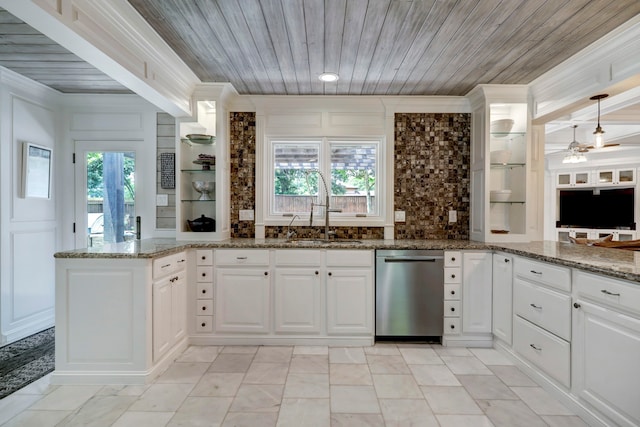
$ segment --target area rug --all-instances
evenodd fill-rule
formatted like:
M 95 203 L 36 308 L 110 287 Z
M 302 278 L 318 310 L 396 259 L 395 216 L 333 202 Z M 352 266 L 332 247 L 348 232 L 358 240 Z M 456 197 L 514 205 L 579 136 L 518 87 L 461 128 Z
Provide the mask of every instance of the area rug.
M 54 370 L 55 354 L 55 328 L 50 328 L 43 331 L 0 348 L 0 399 L 1 399 Z

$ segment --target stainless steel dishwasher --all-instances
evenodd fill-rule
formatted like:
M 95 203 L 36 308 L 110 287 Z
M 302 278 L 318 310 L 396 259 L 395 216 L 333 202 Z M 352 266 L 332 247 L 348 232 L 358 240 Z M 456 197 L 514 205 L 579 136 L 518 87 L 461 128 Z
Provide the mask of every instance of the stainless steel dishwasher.
M 380 339 L 441 341 L 443 332 L 444 266 L 444 256 L 442 250 L 377 250 L 376 255 L 376 339 Z

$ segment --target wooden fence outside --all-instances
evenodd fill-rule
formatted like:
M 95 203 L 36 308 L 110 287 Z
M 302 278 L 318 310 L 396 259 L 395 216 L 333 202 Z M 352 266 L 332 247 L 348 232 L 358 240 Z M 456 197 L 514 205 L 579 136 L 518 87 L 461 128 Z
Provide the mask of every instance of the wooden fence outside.
M 309 212 L 312 201 L 317 201 L 317 197 L 313 196 L 291 195 L 275 195 L 275 212 Z M 331 208 L 342 209 L 343 212 L 354 213 L 368 213 L 366 195 L 340 195 L 338 196 L 331 196 L 330 201 Z M 375 201 L 375 196 L 370 197 L 372 205 Z

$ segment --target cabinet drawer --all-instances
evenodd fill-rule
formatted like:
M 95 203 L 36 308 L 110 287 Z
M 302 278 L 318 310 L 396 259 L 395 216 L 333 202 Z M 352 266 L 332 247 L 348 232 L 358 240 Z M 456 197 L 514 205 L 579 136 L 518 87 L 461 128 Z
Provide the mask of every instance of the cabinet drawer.
M 209 282 L 209 283 L 204 282 L 200 282 L 196 284 L 197 291 L 196 289 L 197 297 L 198 299 L 213 298 L 213 284 Z
M 448 301 L 444 301 L 444 316 L 447 317 L 459 317 L 460 315 L 460 301 L 446 300 Z
M 167 256 L 153 260 L 153 278 L 156 279 L 185 268 L 186 266 L 186 252 L 182 252 Z
M 569 268 L 519 257 L 515 259 L 514 271 L 517 276 L 555 288 L 567 292 L 571 292 L 571 273 Z
M 319 250 L 310 250 L 306 249 L 296 250 L 283 249 L 285 250 L 275 250 L 275 262 L 276 266 L 310 266 L 319 267 L 322 262 L 322 252 Z
M 447 300 L 459 300 L 461 295 L 461 285 L 459 284 L 445 284 L 444 287 L 444 299 Z
M 213 313 L 213 301 L 210 299 L 199 299 L 197 300 L 196 311 L 196 315 L 212 315 Z
M 203 249 L 201 250 L 197 250 L 196 253 L 196 265 L 201 266 L 209 266 L 213 265 L 213 251 L 209 249 Z
M 447 267 L 461 267 L 462 265 L 462 255 L 460 251 L 446 251 L 444 255 L 444 266 Z
M 198 266 L 196 269 L 196 278 L 197 282 L 209 282 L 213 281 L 213 267 L 211 266 Z
M 267 266 L 269 265 L 269 250 L 251 250 L 243 249 L 239 250 L 231 249 L 222 249 L 220 250 L 216 250 L 214 254 L 217 266 L 226 265 L 244 265 Z
M 457 334 L 459 334 L 460 330 L 460 318 L 450 317 L 445 317 L 444 320 L 443 325 L 444 323 L 444 329 L 443 333 L 446 335 Z
M 630 310 L 636 314 L 640 314 L 640 286 L 636 284 L 627 283 L 623 281 L 593 274 L 585 273 L 581 271 L 576 271 L 575 276 L 578 295 L 586 297 L 616 308 Z
M 374 260 L 373 252 L 369 250 L 343 250 L 329 249 L 326 253 L 326 260 L 327 266 L 334 267 L 368 267 L 373 266 L 373 258 Z
M 516 278 L 514 281 L 514 312 L 524 318 L 548 331 L 553 333 L 569 341 L 571 338 L 571 297 L 540 286 L 534 285 L 526 281 Z
M 518 316 L 514 316 L 513 347 L 516 352 L 524 357 L 543 371 L 566 387 L 570 387 L 570 344 L 564 340 L 539 328 Z
M 213 330 L 213 317 L 211 316 L 196 316 L 196 332 L 212 332 Z
M 444 283 L 461 283 L 462 277 L 461 267 L 445 267 L 444 270 Z

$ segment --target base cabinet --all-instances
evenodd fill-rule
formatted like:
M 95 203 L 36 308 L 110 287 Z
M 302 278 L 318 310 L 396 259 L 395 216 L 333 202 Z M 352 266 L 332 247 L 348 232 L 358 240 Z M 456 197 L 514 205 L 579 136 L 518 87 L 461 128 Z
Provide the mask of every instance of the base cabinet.
M 373 330 L 373 310 L 374 304 L 373 285 L 373 274 L 371 269 L 353 270 L 330 269 L 327 273 L 327 333 L 332 334 L 371 334 Z
M 278 268 L 275 273 L 274 294 L 274 317 L 275 323 L 274 328 L 277 333 L 299 333 L 316 334 L 320 333 L 321 289 L 321 281 L 319 268 Z
M 186 336 L 186 279 L 184 271 L 172 276 L 164 279 L 153 284 L 153 357 L 154 361 L 159 360 L 173 345 Z
M 217 331 L 228 332 L 259 333 L 270 332 L 270 298 L 271 286 L 269 273 L 267 269 L 220 268 L 216 270 L 215 281 L 215 323 Z
M 494 254 L 492 259 L 493 265 L 493 273 L 492 284 L 493 288 L 492 297 L 492 329 L 493 335 L 507 344 L 511 346 L 512 340 L 512 318 L 513 312 L 512 307 L 513 285 L 513 257 L 509 255 L 499 254 Z
M 475 334 L 480 333 L 489 334 L 492 330 L 491 324 L 492 316 L 492 254 L 489 252 L 463 252 L 463 259 L 462 300 L 462 334 Z

